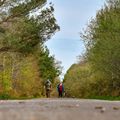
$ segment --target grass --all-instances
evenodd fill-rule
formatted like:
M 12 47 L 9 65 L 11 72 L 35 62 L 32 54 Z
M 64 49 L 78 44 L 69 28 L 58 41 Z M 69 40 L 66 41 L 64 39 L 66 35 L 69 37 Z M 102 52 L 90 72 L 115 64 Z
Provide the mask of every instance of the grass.
M 29 97 L 25 96 L 15 97 L 13 97 L 8 94 L 0 94 L 0 100 L 24 100 L 37 98 L 41 98 L 43 96 L 32 97 L 34 96 L 31 97 L 27 96 Z
M 120 96 L 92 96 L 90 97 L 89 98 L 89 99 L 93 99 L 104 100 L 109 100 L 113 101 L 120 100 Z

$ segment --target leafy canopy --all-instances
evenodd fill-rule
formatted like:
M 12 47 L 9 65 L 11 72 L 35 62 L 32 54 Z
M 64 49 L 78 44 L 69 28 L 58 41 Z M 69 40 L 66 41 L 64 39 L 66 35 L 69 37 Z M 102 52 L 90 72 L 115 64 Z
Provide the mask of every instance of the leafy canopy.
M 0 51 L 7 51 L 9 50 L 16 51 L 24 53 L 29 53 L 33 51 L 35 47 L 39 44 L 42 45 L 46 40 L 50 39 L 53 34 L 60 29 L 58 25 L 56 24 L 56 20 L 53 15 L 54 9 L 52 5 L 48 8 L 44 9 L 41 11 L 40 11 L 38 15 L 29 17 L 31 16 L 30 15 L 34 14 L 34 12 L 39 11 L 46 1 L 44 0 L 18 0 L 8 0 L 10 1 L 5 0 L 4 2 L 1 2 L 0 7 L 1 10 L 0 15 L 1 13 L 0 22 L 0 34 L 2 34 L 2 35 L 1 39 L 0 37 L 1 45 Z

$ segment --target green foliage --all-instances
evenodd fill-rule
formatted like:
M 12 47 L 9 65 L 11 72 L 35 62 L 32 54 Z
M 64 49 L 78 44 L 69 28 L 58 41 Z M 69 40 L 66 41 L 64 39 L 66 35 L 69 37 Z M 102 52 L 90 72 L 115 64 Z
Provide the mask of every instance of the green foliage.
M 4 93 L 0 94 L 0 99 L 4 100 L 9 99 L 11 99 L 11 96 L 7 93 Z
M 61 69 L 60 65 L 56 62 L 54 56 L 51 56 L 48 49 L 46 48 L 48 47 L 45 48 L 42 50 L 41 51 L 39 54 L 38 59 L 40 73 L 40 77 L 41 77 L 45 80 L 50 79 L 52 83 L 53 82 L 55 81 L 53 80 L 61 74 Z
M 1 2 L 0 0 L 0 9 L 1 9 L 0 13 L 1 17 L 0 15 L 1 20 L 0 18 L 0 23 L 6 22 L 10 21 L 10 22 L 15 20 L 15 19 L 23 16 L 27 16 L 30 14 L 28 13 L 33 13 L 33 12 L 41 9 L 42 6 L 43 8 L 44 4 L 45 6 L 46 0 L 23 0 L 25 1 L 21 0 L 8 0 L 10 1 L 6 0 L 2 0 Z
M 119 95 L 120 89 L 120 66 L 120 35 L 119 37 L 120 24 L 119 19 L 120 21 L 120 9 L 118 6 L 120 5 L 120 1 L 119 0 L 116 2 L 117 1 L 112 2 L 115 4 L 111 4 L 111 1 L 109 1 L 108 5 L 103 9 L 98 12 L 95 20 L 92 20 L 91 25 L 90 23 L 88 34 L 84 35 L 86 39 L 87 43 L 87 56 L 88 60 L 92 66 L 92 70 L 93 69 L 97 72 L 104 73 L 107 79 L 109 85 L 108 90 L 110 93 L 108 94 L 115 95 Z M 115 93 L 113 92 L 114 90 L 115 92 Z
M 70 94 L 70 96 L 81 97 L 88 97 L 86 98 L 93 96 L 116 96 L 116 97 L 120 95 L 120 37 L 119 33 L 120 29 L 120 0 L 109 0 L 104 7 L 99 11 L 98 12 L 95 19 L 92 19 L 86 30 L 82 35 L 82 37 L 86 47 L 86 52 L 83 60 L 85 64 L 81 65 L 81 63 L 78 64 L 71 68 L 68 72 L 65 77 L 65 81 L 66 87 L 69 83 L 68 90 L 68 94 Z
M 39 96 L 40 97 L 42 93 L 41 94 L 42 88 L 42 80 L 43 79 L 39 78 L 39 68 L 36 61 L 35 57 L 32 55 L 27 56 L 29 57 L 22 58 L 20 58 L 24 56 L 17 54 L 19 53 L 14 54 L 16 53 L 7 52 L 9 53 L 0 54 L 1 58 L 0 57 L 0 61 L 3 61 L 3 69 L 1 69 L 0 76 L 0 84 L 1 82 L 0 91 L 0 96 L 6 96 L 6 93 L 9 97 L 13 98 L 11 97 L 35 97 Z
M 65 90 L 68 97 L 78 97 L 83 98 L 84 96 L 84 98 L 88 96 L 89 94 L 89 85 L 90 83 L 89 78 L 91 74 L 91 72 L 89 68 L 90 68 L 88 64 L 84 63 L 80 64 L 75 64 L 70 67 L 72 68 L 70 68 L 65 76 L 64 80 Z
M 11 98 L 16 97 L 14 98 L 35 97 L 40 97 L 42 96 L 43 88 L 43 84 L 44 79 L 48 78 L 52 80 L 54 83 L 54 80 L 60 73 L 59 67 L 56 65 L 54 57 L 50 56 L 49 54 L 49 50 L 43 47 L 45 42 L 60 29 L 58 25 L 56 23 L 56 19 L 55 19 L 53 14 L 54 10 L 53 6 L 49 6 L 48 8 L 41 10 L 42 7 L 46 4 L 46 0 L 8 0 L 2 0 L 4 1 L 0 1 L 0 96 L 3 98 Z M 39 14 L 35 15 L 36 10 Z
M 12 23 L 8 23 L 8 25 L 6 29 L 6 31 L 2 39 L 1 40 L 2 44 L 2 48 L 0 49 L 7 48 L 6 50 L 10 50 L 20 52 L 26 54 L 33 52 L 35 47 L 38 45 L 42 45 L 46 40 L 50 39 L 51 36 L 58 30 L 59 30 L 59 26 L 56 23 L 56 21 L 53 15 L 53 10 L 52 5 L 49 9 L 48 7 L 47 9 L 42 11 L 40 15 L 36 16 L 35 18 L 33 17 L 30 18 L 25 16 L 26 17 L 21 17 L 16 20 Z

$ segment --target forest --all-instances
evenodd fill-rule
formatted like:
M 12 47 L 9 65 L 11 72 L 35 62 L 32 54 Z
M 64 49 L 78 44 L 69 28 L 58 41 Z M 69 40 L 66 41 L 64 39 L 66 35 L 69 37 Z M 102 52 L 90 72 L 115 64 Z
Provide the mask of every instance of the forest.
M 86 52 L 79 58 L 79 62 L 75 64 L 73 64 L 67 72 L 64 79 L 64 83 L 66 88 L 67 96 L 69 97 L 90 98 L 94 98 L 101 97 L 99 98 L 119 97 L 120 95 L 120 0 L 107 0 L 105 5 L 98 11 L 95 18 L 91 19 L 86 29 L 80 35 L 84 43 L 86 50 Z
M 53 57 L 55 56 L 50 55 L 48 48 L 46 47 L 44 43 L 52 37 L 56 32 L 60 30 L 60 27 L 57 25 L 56 20 L 53 13 L 54 13 L 54 9 L 52 3 L 49 4 L 49 6 L 44 8 L 47 2 L 46 0 L 4 0 L 0 1 L 0 98 L 5 99 L 12 98 L 25 98 L 42 97 L 44 94 L 44 88 L 43 88 L 45 80 L 50 79 L 53 84 L 54 84 L 61 72 L 61 68 L 59 62 Z

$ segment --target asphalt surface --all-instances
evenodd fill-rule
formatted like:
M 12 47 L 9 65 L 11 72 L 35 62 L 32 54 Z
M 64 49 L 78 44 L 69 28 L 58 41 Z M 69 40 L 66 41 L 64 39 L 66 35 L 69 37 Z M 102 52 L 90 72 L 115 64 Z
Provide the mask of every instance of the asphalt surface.
M 118 101 L 114 102 L 108 101 L 92 100 L 74 99 L 37 99 L 33 100 L 8 100 L 6 101 L 0 100 L 0 120 L 120 120 L 120 102 Z

